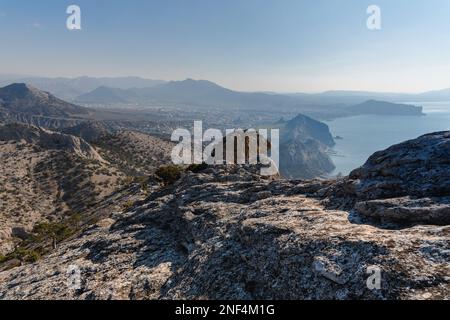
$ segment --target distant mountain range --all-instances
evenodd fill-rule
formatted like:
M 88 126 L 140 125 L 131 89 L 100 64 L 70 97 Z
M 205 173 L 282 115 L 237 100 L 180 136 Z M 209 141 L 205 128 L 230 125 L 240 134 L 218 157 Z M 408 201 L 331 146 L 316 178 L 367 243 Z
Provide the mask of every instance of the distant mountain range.
M 130 94 L 134 95 L 135 91 L 140 96 L 145 97 L 148 88 L 164 84 L 176 87 L 176 83 L 182 83 L 186 81 L 174 81 L 168 82 L 161 80 L 147 79 L 139 77 L 92 77 L 86 76 L 73 78 L 63 77 L 58 77 L 54 78 L 46 77 L 12 75 L 0 74 L 0 86 L 6 86 L 13 83 L 26 83 L 42 90 L 50 92 L 56 96 L 65 100 L 76 100 L 81 101 L 86 100 L 103 101 L 114 100 L 105 96 L 103 100 L 98 97 L 103 92 L 105 95 L 109 90 L 120 89 L 118 96 Z M 431 91 L 415 94 L 388 92 L 378 92 L 343 90 L 332 90 L 314 94 L 298 92 L 298 93 L 283 94 L 270 91 L 260 92 L 254 92 L 254 99 L 261 95 L 288 96 L 304 103 L 325 104 L 331 103 L 338 104 L 355 104 L 363 102 L 367 100 L 384 100 L 394 102 L 404 102 L 408 101 L 412 102 L 431 101 L 450 101 L 450 88 Z M 218 86 L 213 83 L 208 81 L 200 81 L 206 85 Z M 126 97 L 125 101 L 133 100 L 132 97 Z M 120 102 L 121 98 L 117 97 L 117 102 Z M 134 96 L 134 100 L 139 99 Z
M 183 81 L 173 81 L 146 88 L 133 88 L 125 90 L 114 88 L 108 88 L 104 87 L 98 88 L 89 93 L 79 96 L 75 100 L 81 103 L 108 104 L 115 100 L 118 103 L 126 103 L 147 105 L 154 104 L 188 105 L 210 107 L 243 108 L 256 108 L 258 109 L 272 107 L 292 107 L 299 106 L 300 101 L 295 98 L 281 95 L 258 93 L 239 92 L 224 88 L 212 82 L 204 80 L 199 80 L 187 79 Z
M 294 98 L 286 96 L 273 94 L 237 92 L 219 86 L 209 81 L 198 81 L 189 79 L 184 81 L 176 81 L 145 88 L 124 89 L 101 87 L 88 94 L 84 95 L 82 100 L 109 105 L 116 103 L 120 105 L 124 103 L 167 105 L 200 106 L 205 108 L 212 107 L 219 107 L 225 110 L 235 108 L 243 111 L 247 110 L 260 111 L 278 111 L 283 109 L 291 112 L 300 113 L 319 120 L 365 114 L 404 115 L 422 115 L 422 107 L 373 100 L 369 100 L 356 105 L 346 106 L 330 105 L 326 106 L 304 103 Z M 70 127 L 78 125 L 85 121 L 102 120 L 113 120 L 118 126 L 128 125 L 117 123 L 126 120 L 138 121 L 139 115 L 113 112 L 92 108 L 83 107 L 60 99 L 47 92 L 35 88 L 29 85 L 19 83 L 0 88 L 0 123 L 22 122 L 52 129 Z
M 366 100 L 385 100 L 395 102 L 419 102 L 442 101 L 450 101 L 450 88 L 438 90 L 414 94 L 408 93 L 380 92 L 358 91 L 348 91 L 342 90 L 326 91 L 322 93 L 313 94 L 301 93 L 297 93 L 287 94 L 290 96 L 304 99 L 312 101 L 320 101 L 323 103 L 346 103 L 344 104 L 357 103 Z
M 188 79 L 183 81 L 173 81 L 147 88 L 137 88 L 125 89 L 105 87 L 100 87 L 75 99 L 80 103 L 95 104 L 138 104 L 143 106 L 154 105 L 176 105 L 229 108 L 238 108 L 260 110 L 294 110 L 311 116 L 318 119 L 329 118 L 361 114 L 414 115 L 421 114 L 421 108 L 408 105 L 386 103 L 382 101 L 370 100 L 366 101 L 364 93 L 356 94 L 350 99 L 341 97 L 347 97 L 352 93 L 324 93 L 320 95 L 306 95 L 293 96 L 270 93 L 259 93 L 239 92 L 224 88 L 210 81 Z M 349 102 L 347 106 L 343 101 Z
M 72 100 L 78 96 L 89 92 L 100 87 L 105 86 L 123 89 L 136 88 L 150 87 L 155 85 L 165 83 L 161 80 L 154 80 L 137 77 L 86 77 L 68 78 L 60 77 L 56 78 L 40 77 L 28 77 L 9 75 L 0 75 L 0 87 L 15 83 L 26 83 L 42 90 L 50 92 L 61 99 Z
M 17 122 L 24 123 L 51 129 L 60 129 L 75 126 L 87 121 L 104 120 L 118 121 L 119 122 L 139 119 L 139 115 L 124 113 L 110 112 L 102 110 L 85 107 L 59 99 L 50 93 L 43 91 L 24 83 L 16 83 L 0 88 L 0 123 L 12 123 Z
M 427 101 L 425 100 L 432 101 L 446 101 L 450 100 L 450 88 L 447 88 L 447 89 L 432 91 L 427 92 L 417 95 L 419 99 L 419 101 Z

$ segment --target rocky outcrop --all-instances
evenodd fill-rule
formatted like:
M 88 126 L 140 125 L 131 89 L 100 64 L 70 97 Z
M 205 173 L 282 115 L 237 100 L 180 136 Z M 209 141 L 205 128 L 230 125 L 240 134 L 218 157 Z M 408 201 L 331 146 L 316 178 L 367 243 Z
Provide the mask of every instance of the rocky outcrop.
M 328 126 L 324 123 L 313 119 L 309 117 L 302 114 L 299 115 L 287 122 L 283 128 L 282 133 L 282 141 L 288 141 L 292 140 L 297 141 L 303 141 L 309 139 L 313 139 L 329 147 L 335 146 L 334 140 Z
M 103 162 L 104 161 L 94 148 L 81 138 L 48 130 L 38 127 L 30 125 L 15 123 L 17 124 L 9 124 L 0 127 L 0 141 L 24 141 L 30 144 L 34 144 L 44 149 L 63 150 L 85 158 L 96 160 Z
M 359 213 L 366 216 L 382 220 L 383 221 L 404 222 L 412 224 L 435 224 L 450 225 L 450 197 L 422 198 L 417 198 L 405 197 L 403 198 L 397 198 L 365 201 L 356 203 L 355 210 Z
M 110 135 L 113 131 L 115 130 L 103 122 L 95 121 L 87 121 L 75 126 L 62 129 L 61 131 L 66 134 L 73 135 L 81 138 L 90 143 L 97 141 L 106 136 Z
M 406 167 L 406 172 L 420 172 L 431 177 L 435 168 L 425 165 L 427 155 L 444 156 L 446 151 L 430 153 L 437 146 L 446 147 L 447 132 L 419 138 L 379 154 L 348 178 L 333 181 L 321 180 L 305 181 L 265 180 L 244 166 L 209 167 L 196 173 L 188 172 L 172 186 L 159 189 L 121 214 L 114 213 L 79 236 L 63 244 L 53 253 L 35 264 L 19 267 L 0 273 L 0 298 L 5 299 L 299 299 L 450 299 L 449 225 L 436 226 L 428 219 L 425 226 L 419 216 L 444 216 L 448 198 L 433 192 L 427 197 L 398 197 L 399 193 L 386 194 L 361 194 L 358 188 L 372 180 L 381 181 L 373 160 L 383 154 L 384 163 L 391 163 L 402 153 L 407 159 L 412 144 L 422 145 L 421 158 Z M 402 219 L 412 220 L 417 223 L 392 226 L 364 219 L 377 211 L 388 217 L 401 215 L 394 212 L 397 207 L 418 208 L 432 206 L 435 213 L 417 210 L 404 213 Z M 389 176 L 403 176 L 405 166 L 399 166 Z M 381 209 L 380 204 L 391 207 L 394 211 Z M 438 190 L 440 185 L 436 185 L 425 190 Z M 410 190 L 405 180 L 404 190 Z M 412 175 L 409 184 L 415 185 Z
M 280 171 L 283 177 L 294 179 L 310 179 L 325 175 L 333 171 L 335 167 L 331 159 L 327 153 L 328 148 L 334 146 L 335 143 L 327 125 L 304 115 L 300 114 L 288 122 L 281 128 L 280 147 Z
M 305 196 L 302 192 L 303 185 L 296 182 L 265 182 L 239 171 L 226 173 L 251 181 L 225 179 L 223 172 L 215 170 L 187 176 L 174 187 L 155 194 L 117 220 L 118 216 L 93 227 L 82 236 L 62 245 L 57 251 L 34 265 L 20 267 L 0 274 L 0 298 L 8 299 L 193 299 L 398 299 L 448 298 L 448 227 L 419 226 L 401 231 L 381 229 L 368 225 L 350 223 L 347 212 L 327 210 L 316 200 Z M 374 270 L 378 270 L 381 276 L 380 289 L 368 287 L 367 283 Z M 80 272 L 79 285 L 69 275 L 74 268 Z
M 335 167 L 331 159 L 326 152 L 328 148 L 318 141 L 313 139 L 307 139 L 302 141 L 298 141 L 292 140 L 285 142 L 280 145 L 280 171 L 283 177 L 293 179 L 311 179 L 325 175 L 335 169 Z
M 450 132 L 439 132 L 422 136 L 416 139 L 399 144 L 373 154 L 363 166 L 351 172 L 349 178 L 354 181 L 355 191 L 358 198 L 371 199 L 399 197 L 407 195 L 421 197 L 450 195 Z
M 361 215 L 383 221 L 404 224 L 429 224 L 446 225 L 450 223 L 450 205 L 448 201 L 450 194 L 450 132 L 439 132 L 425 135 L 413 140 L 404 142 L 373 154 L 363 166 L 350 173 L 349 177 L 342 180 L 327 189 L 324 195 L 332 206 L 355 210 Z

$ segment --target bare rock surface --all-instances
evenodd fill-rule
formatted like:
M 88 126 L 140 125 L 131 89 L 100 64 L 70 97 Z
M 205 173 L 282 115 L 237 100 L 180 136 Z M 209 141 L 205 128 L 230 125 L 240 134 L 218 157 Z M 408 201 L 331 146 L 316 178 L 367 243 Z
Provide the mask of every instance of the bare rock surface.
M 404 197 L 402 198 L 396 198 L 358 202 L 355 207 L 356 211 L 364 215 L 384 220 L 426 224 L 435 224 L 450 225 L 450 197 L 434 198 L 422 198 L 416 199 L 409 197 Z
M 99 222 L 77 237 L 64 243 L 54 252 L 35 263 L 0 272 L 0 299 L 450 299 L 450 226 L 447 222 L 448 197 L 444 195 L 448 181 L 440 177 L 447 175 L 448 133 L 438 133 L 425 136 L 376 154 L 360 169 L 347 178 L 335 180 L 290 181 L 274 179 L 264 179 L 245 166 L 210 167 L 197 173 L 188 172 L 173 185 L 155 190 L 144 200 L 134 204 L 128 211 Z M 378 193 L 374 185 L 382 183 L 401 180 L 394 191 Z M 389 225 L 382 219 L 395 221 L 400 223 Z M 388 175 L 379 163 L 389 168 Z
M 407 196 L 414 196 L 421 197 L 450 195 L 450 131 L 424 135 L 416 139 L 404 142 L 373 154 L 363 166 L 350 173 L 350 179 L 355 181 L 355 192 L 359 198 L 374 199 Z
M 427 297 L 438 299 L 450 299 L 449 276 L 449 226 L 417 226 L 398 230 L 351 222 L 347 211 L 325 209 L 320 200 L 305 194 L 305 190 L 312 191 L 326 186 L 328 182 L 274 181 L 262 180 L 252 173 L 237 168 L 209 169 L 197 174 L 187 174 L 173 186 L 153 193 L 144 201 L 132 208 L 114 223 L 110 220 L 96 225 L 77 238 L 65 243 L 56 251 L 39 262 L 0 273 L 0 298 L 5 299 L 264 299 L 420 299 Z M 369 289 L 367 282 L 373 268 L 378 268 L 381 276 L 381 289 Z M 79 285 L 74 287 L 69 271 L 75 268 L 80 272 Z
M 450 221 L 450 131 L 427 134 L 415 139 L 398 144 L 373 154 L 363 166 L 351 172 L 348 178 L 341 179 L 321 192 L 329 207 L 350 210 L 354 209 L 359 214 L 382 221 L 404 224 L 425 224 L 448 225 Z

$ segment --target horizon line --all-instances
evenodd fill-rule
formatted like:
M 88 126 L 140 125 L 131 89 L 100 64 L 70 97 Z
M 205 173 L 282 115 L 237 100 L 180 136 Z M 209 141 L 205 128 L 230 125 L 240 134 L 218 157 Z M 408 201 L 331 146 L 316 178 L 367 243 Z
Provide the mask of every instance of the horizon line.
M 61 75 L 57 76 L 51 75 L 44 75 L 12 73 L 0 73 L 0 81 L 2 77 L 16 77 L 19 79 L 11 79 L 11 84 L 18 83 L 13 80 L 21 80 L 21 78 L 40 78 L 57 79 L 61 78 L 68 79 L 91 78 L 97 79 L 132 78 L 138 78 L 144 80 L 170 82 L 179 82 L 188 80 L 201 81 L 206 81 L 211 82 L 223 88 L 238 92 L 255 93 L 278 94 L 286 95 L 303 94 L 312 95 L 336 92 L 340 93 L 345 92 L 376 94 L 392 94 L 396 95 L 400 94 L 411 95 L 428 93 L 436 91 L 440 91 L 450 89 L 450 86 L 436 89 L 436 88 L 417 91 L 391 91 L 367 89 L 352 89 L 348 88 L 342 89 L 325 89 L 318 91 L 305 91 L 301 90 L 297 91 L 274 91 L 269 89 L 253 90 L 242 90 L 229 87 L 213 80 L 205 79 L 198 79 L 191 77 L 185 77 L 181 79 L 173 80 L 175 79 L 152 78 L 144 76 L 134 75 L 114 75 L 116 76 L 88 75 L 84 74 L 75 76 Z M 8 80 L 7 78 L 2 80 Z

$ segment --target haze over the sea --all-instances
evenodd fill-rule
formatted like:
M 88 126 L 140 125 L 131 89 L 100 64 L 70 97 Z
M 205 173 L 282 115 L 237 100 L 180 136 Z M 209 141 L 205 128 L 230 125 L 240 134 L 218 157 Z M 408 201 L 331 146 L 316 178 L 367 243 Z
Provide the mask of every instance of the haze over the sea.
M 341 174 L 346 175 L 354 169 L 364 164 L 368 157 L 375 152 L 386 148 L 394 144 L 419 137 L 421 135 L 433 132 L 450 130 L 450 101 L 443 102 L 413 103 L 411 104 L 423 105 L 426 116 L 422 117 L 410 116 L 396 116 L 364 115 L 352 117 L 335 119 L 327 122 L 333 135 L 341 137 L 344 139 L 336 139 L 336 145 L 333 149 L 338 154 L 331 156 L 336 167 L 334 174 L 343 173 Z

